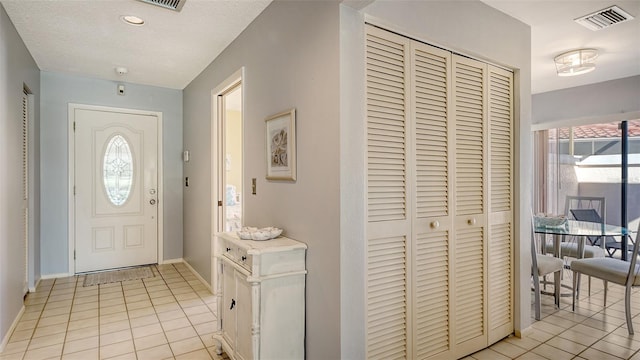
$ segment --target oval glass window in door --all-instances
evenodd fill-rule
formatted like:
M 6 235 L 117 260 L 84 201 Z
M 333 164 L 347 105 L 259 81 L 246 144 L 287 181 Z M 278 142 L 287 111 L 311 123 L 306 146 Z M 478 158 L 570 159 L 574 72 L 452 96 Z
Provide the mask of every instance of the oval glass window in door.
M 112 204 L 116 206 L 121 206 L 126 202 L 130 195 L 133 182 L 133 160 L 129 144 L 122 135 L 116 134 L 109 141 L 104 154 L 103 169 L 103 184 L 108 197 Z

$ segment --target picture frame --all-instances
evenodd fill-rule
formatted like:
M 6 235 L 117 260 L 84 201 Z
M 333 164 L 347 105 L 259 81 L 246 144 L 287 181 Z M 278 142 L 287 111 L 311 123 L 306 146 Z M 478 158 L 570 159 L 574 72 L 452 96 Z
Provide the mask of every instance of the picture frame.
M 296 110 L 293 108 L 274 115 L 270 116 L 265 119 L 266 149 L 266 157 L 267 167 L 266 180 L 281 180 L 296 181 L 296 175 Z

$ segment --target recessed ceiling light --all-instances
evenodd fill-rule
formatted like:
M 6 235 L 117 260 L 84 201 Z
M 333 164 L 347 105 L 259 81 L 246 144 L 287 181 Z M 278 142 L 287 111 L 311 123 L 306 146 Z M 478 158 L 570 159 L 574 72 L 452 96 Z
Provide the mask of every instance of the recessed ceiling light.
M 122 21 L 130 25 L 136 26 L 140 26 L 144 25 L 145 21 L 142 19 L 136 16 L 130 15 L 124 15 L 120 17 Z

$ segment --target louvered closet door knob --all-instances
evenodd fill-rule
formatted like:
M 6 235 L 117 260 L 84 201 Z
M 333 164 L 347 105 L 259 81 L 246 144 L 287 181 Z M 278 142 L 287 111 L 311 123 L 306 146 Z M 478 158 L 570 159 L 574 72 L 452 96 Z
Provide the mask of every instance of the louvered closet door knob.
M 469 218 L 467 222 L 468 224 L 469 225 L 475 225 L 476 223 L 476 219 L 474 218 L 470 218 L 470 220 Z
M 433 229 L 437 229 L 439 226 L 439 221 L 436 220 L 436 221 L 431 222 L 430 224 L 430 228 Z

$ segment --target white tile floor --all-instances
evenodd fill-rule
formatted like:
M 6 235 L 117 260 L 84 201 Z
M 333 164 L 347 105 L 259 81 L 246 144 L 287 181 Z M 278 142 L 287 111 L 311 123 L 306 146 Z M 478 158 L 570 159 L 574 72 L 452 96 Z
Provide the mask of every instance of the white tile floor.
M 153 266 L 155 277 L 147 279 L 128 281 L 88 287 L 83 287 L 84 276 L 78 276 L 41 281 L 36 291 L 28 295 L 25 304 L 26 308 L 0 359 L 22 359 L 26 360 L 47 359 L 227 359 L 215 354 L 215 348 L 211 336 L 217 326 L 214 312 L 216 299 L 184 264 Z
M 46 280 L 40 283 L 36 292 L 28 295 L 26 309 L 0 358 L 21 360 L 44 359 L 228 359 L 216 355 L 211 335 L 215 329 L 215 298 L 184 264 L 154 266 L 154 278 L 87 287 L 83 287 L 83 276 Z M 591 296 L 586 296 L 587 282 L 583 279 L 584 296 L 579 302 L 575 313 L 571 311 L 571 297 L 562 297 L 560 310 L 554 310 L 552 296 L 543 296 L 542 320 L 534 323 L 525 338 L 510 337 L 466 358 L 479 360 L 522 359 L 627 359 L 640 360 L 640 293 L 633 294 L 632 303 L 636 335 L 629 336 L 626 329 L 622 287 L 610 284 L 607 307 L 603 307 L 603 287 L 601 281 L 593 280 Z
M 640 291 L 635 290 L 631 302 L 635 335 L 628 335 L 625 318 L 624 301 L 624 288 L 614 284 L 609 284 L 606 309 L 604 305 L 604 290 L 602 281 L 593 279 L 590 297 L 587 293 L 587 277 L 583 275 L 581 285 L 583 294 L 577 304 L 575 313 L 571 311 L 571 297 L 562 297 L 559 311 L 554 308 L 552 296 L 542 296 L 542 310 L 541 321 L 532 320 L 531 331 L 523 338 L 509 337 L 486 349 L 471 355 L 466 359 L 490 360 L 513 359 L 549 359 L 553 360 L 570 359 L 587 359 L 591 360 L 612 359 L 627 359 L 640 360 L 640 298 Z M 570 288 L 562 290 L 570 293 L 571 273 L 565 270 L 563 283 Z

